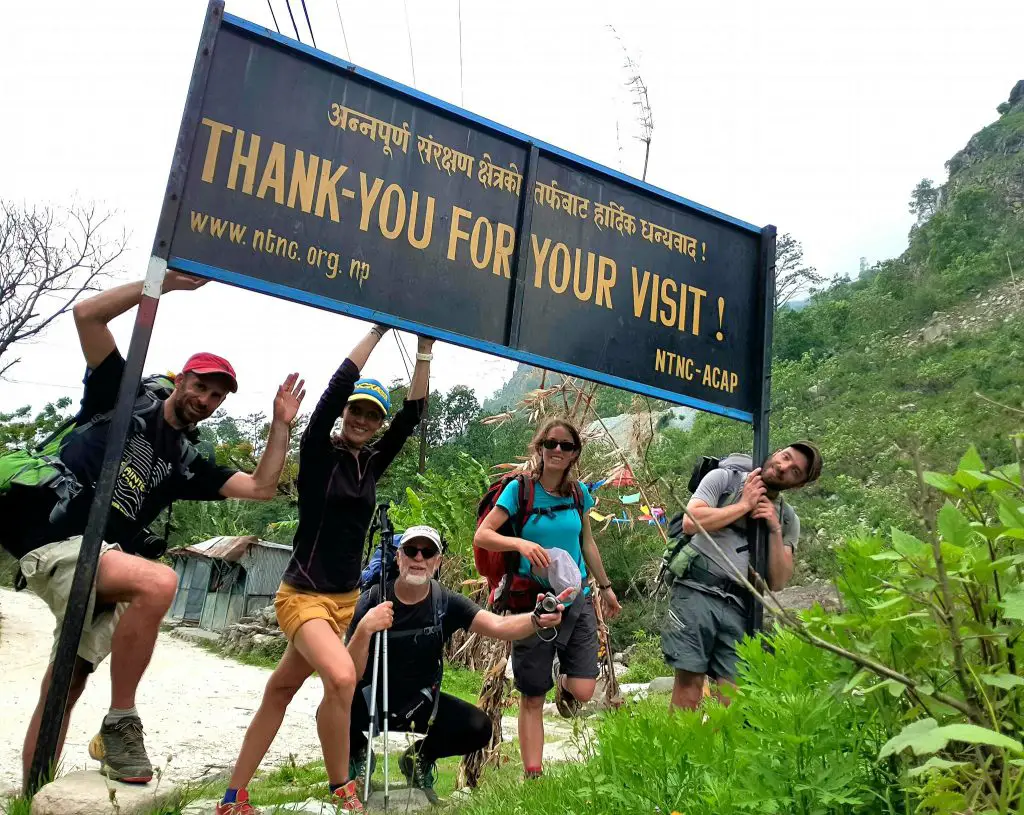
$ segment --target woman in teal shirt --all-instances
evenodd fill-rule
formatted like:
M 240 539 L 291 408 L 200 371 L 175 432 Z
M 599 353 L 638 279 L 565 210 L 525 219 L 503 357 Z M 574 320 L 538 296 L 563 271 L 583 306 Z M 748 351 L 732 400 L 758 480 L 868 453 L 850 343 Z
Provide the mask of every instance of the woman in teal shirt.
M 536 635 L 513 644 L 512 659 L 515 684 L 521 695 L 518 724 L 520 750 L 527 778 L 541 776 L 544 739 L 543 708 L 546 694 L 554 684 L 559 712 L 568 717 L 593 696 L 598 675 L 598 642 L 596 617 L 587 582 L 588 573 L 595 576 L 607 620 L 621 611 L 592 534 L 588 512 L 595 503 L 586 486 L 577 481 L 583 500 L 582 512 L 577 511 L 573 485 L 582 444 L 578 430 L 567 420 L 555 418 L 545 422 L 531 441 L 528 474 L 534 483 L 534 511 L 524 522 L 520 537 L 510 537 L 497 532 L 509 517 L 516 517 L 519 509 L 519 482 L 514 480 L 507 485 L 476 533 L 475 544 L 490 551 L 512 551 L 520 553 L 520 573 L 529 575 L 532 568 L 545 568 L 552 562 L 547 550 L 562 549 L 578 564 L 584 582 L 577 599 L 565 613 L 556 638 L 547 642 Z M 552 669 L 557 654 L 559 670 Z

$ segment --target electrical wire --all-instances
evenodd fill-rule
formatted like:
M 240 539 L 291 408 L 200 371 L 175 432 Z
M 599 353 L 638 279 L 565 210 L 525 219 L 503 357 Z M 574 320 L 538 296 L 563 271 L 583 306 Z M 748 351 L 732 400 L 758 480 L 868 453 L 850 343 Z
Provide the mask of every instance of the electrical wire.
M 277 19 L 272 6 L 271 0 L 267 0 L 268 7 L 270 11 L 275 27 L 276 31 L 280 34 L 280 30 Z
M 407 30 L 410 60 L 412 72 L 412 83 L 415 89 L 417 84 L 414 57 L 411 33 L 411 26 L 408 8 L 408 0 L 403 0 Z
M 301 38 L 299 35 L 297 27 L 294 16 L 291 9 L 290 0 L 285 0 L 287 9 L 292 23 L 296 39 L 301 43 Z
M 310 34 L 313 46 L 316 47 L 316 42 L 306 4 L 306 0 L 301 0 L 302 7 Z
M 399 337 L 397 331 L 392 332 L 399 350 L 401 360 L 407 376 L 407 380 L 411 386 L 412 376 L 409 363 L 411 362 L 411 357 L 409 356 L 404 344 Z
M 335 0 L 336 9 L 345 47 L 346 54 L 346 58 L 350 63 L 352 60 L 346 33 L 340 9 L 339 0 Z

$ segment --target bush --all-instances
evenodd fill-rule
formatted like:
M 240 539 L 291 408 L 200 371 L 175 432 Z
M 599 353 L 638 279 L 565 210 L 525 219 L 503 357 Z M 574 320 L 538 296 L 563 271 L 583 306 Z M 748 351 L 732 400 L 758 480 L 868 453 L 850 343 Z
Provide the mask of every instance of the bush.
M 627 683 L 644 683 L 649 682 L 656 677 L 673 675 L 673 669 L 665 663 L 660 640 L 660 635 L 642 630 L 633 631 L 633 640 L 634 648 L 629 657 L 628 671 L 620 678 L 620 682 Z
M 712 703 L 703 711 L 668 714 L 662 699 L 632 704 L 603 718 L 597 725 L 596 744 L 589 744 L 590 758 L 582 765 L 566 765 L 553 769 L 550 776 L 532 784 L 498 782 L 483 787 L 460 811 L 469 815 L 508 813 L 551 815 L 569 812 L 616 813 L 684 812 L 688 815 L 734 815 L 756 813 L 783 813 L 856 815 L 886 811 L 879 798 L 896 779 L 873 759 L 890 732 L 871 713 L 874 702 L 840 693 L 848 671 L 843 664 L 785 633 L 774 639 L 775 655 L 763 651 L 759 642 L 747 642 L 741 648 L 748 665 L 739 679 L 739 696 L 729 709 Z

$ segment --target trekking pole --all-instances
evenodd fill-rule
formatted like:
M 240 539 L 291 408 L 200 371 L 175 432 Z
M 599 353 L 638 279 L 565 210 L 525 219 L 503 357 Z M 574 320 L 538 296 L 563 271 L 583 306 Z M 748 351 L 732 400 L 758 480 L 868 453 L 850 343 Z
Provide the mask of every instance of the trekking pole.
M 369 720 L 367 754 L 367 762 L 364 783 L 364 797 L 368 802 L 371 792 L 371 782 L 373 763 L 373 740 L 379 731 L 376 725 L 378 677 L 380 673 L 381 659 L 381 632 L 377 631 L 374 636 L 374 664 L 371 682 L 369 708 Z M 373 532 L 378 529 L 382 530 L 381 540 L 382 546 L 381 576 L 378 586 L 378 603 L 385 601 L 386 577 L 386 565 L 383 559 L 383 545 L 385 541 L 380 519 L 387 521 L 387 505 L 378 505 L 378 514 L 371 526 L 369 542 L 372 542 Z
M 368 801 L 370 794 L 373 763 L 373 740 L 376 735 L 377 692 L 381 645 L 380 631 L 374 635 L 374 668 L 371 681 L 371 688 L 367 756 L 364 784 L 364 796 Z
M 388 631 L 386 629 L 379 633 L 383 635 L 382 657 L 383 700 L 384 772 L 384 814 L 388 814 L 390 788 L 389 783 L 389 680 L 388 657 Z M 388 505 L 380 505 L 381 557 L 380 597 L 384 599 L 386 589 L 389 566 L 389 560 L 392 556 L 392 550 L 394 531 L 387 514 Z

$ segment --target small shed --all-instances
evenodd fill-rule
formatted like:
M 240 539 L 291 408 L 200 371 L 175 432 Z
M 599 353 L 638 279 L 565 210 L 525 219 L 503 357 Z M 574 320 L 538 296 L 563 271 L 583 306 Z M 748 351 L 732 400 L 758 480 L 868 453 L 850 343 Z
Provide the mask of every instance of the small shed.
M 193 545 L 168 552 L 178 577 L 178 589 L 169 614 L 171 618 L 209 630 L 219 631 L 272 603 L 292 552 L 291 546 L 261 540 L 255 536 L 221 536 Z

